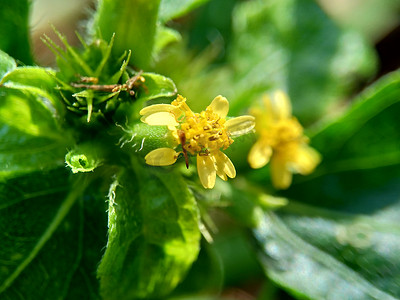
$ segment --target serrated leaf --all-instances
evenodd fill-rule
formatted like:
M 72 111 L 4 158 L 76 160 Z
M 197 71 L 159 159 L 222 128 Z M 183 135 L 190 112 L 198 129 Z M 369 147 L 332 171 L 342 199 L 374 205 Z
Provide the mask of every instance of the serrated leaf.
M 160 21 L 162 22 L 166 22 L 174 18 L 180 17 L 208 1 L 209 0 L 161 0 L 160 6 L 159 17 Z
M 297 214 L 282 214 L 266 213 L 263 222 L 254 232 L 263 249 L 262 261 L 266 272 L 270 278 L 299 298 L 314 299 L 397 299 L 400 295 L 399 281 L 400 275 L 400 264 L 397 254 L 400 244 L 400 228 L 396 222 L 374 220 L 374 218 L 355 214 L 348 215 L 301 206 L 296 208 L 292 206 Z
M 105 299 L 129 299 L 162 297 L 169 293 L 182 279 L 197 256 L 199 249 L 200 233 L 198 227 L 199 218 L 196 204 L 183 179 L 175 172 L 166 172 L 162 170 L 142 166 L 138 163 L 133 161 L 135 172 L 124 170 L 110 188 L 109 205 L 109 238 L 107 248 L 98 270 L 101 294 Z
M 157 17 L 160 0 L 137 0 L 133 1 L 127 0 L 101 0 L 98 5 L 92 28 L 92 35 L 96 38 L 100 38 L 108 40 L 115 34 L 115 38 L 113 52 L 119 55 L 125 51 L 132 50 L 132 55 L 131 61 L 137 68 L 145 69 L 149 66 L 152 56 L 156 31 L 156 27 Z
M 28 20 L 31 1 L 25 0 L 19 1 L 1 1 L 0 6 L 1 6 L 0 15 L 0 49 L 6 52 L 16 59 L 21 61 L 26 64 L 32 64 L 32 59 L 30 51 L 29 27 Z
M 64 157 L 66 152 L 66 148 L 72 143 L 71 138 L 68 134 L 62 133 L 55 119 L 51 110 L 51 105 L 34 95 L 16 90 L 0 88 L 0 95 L 1 99 L 0 104 L 0 178 L 4 176 L 15 176 L 12 174 L 22 173 L 37 170 L 41 170 L 50 169 L 64 164 Z
M 4 76 L 4 75 L 13 70 L 16 68 L 16 64 L 15 60 L 6 53 L 0 50 L 0 81 Z
M 1 183 L 0 188 L 0 223 L 2 243 L 0 249 L 2 259 L 0 263 L 0 294 L 2 299 L 13 299 L 17 297 L 27 299 L 54 299 L 55 294 L 62 299 L 68 288 L 71 277 L 79 260 L 80 242 L 80 228 L 82 221 L 79 207 L 76 203 L 86 185 L 86 181 L 81 181 L 79 185 L 75 185 L 69 194 L 68 173 L 63 168 L 45 172 L 32 173 Z

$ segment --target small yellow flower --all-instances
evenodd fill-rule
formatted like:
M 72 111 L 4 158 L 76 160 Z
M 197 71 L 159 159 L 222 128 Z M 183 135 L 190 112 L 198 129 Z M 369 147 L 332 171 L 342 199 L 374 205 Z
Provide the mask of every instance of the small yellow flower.
M 249 163 L 252 168 L 261 168 L 270 162 L 271 176 L 273 185 L 277 188 L 281 189 L 285 189 L 289 187 L 292 181 L 292 173 L 298 173 L 304 175 L 311 173 L 321 160 L 319 153 L 312 148 L 308 146 L 309 139 L 303 135 L 303 128 L 295 117 L 292 116 L 290 100 L 285 93 L 281 91 L 274 92 L 272 99 L 267 96 L 263 97 L 264 109 L 252 109 L 251 114 L 255 116 L 256 124 L 256 132 L 259 137 L 258 141 L 254 144 L 250 151 L 248 158 Z
M 180 154 L 184 154 L 187 166 L 188 168 L 188 154 L 197 156 L 197 166 L 199 178 L 204 188 L 213 188 L 215 184 L 216 175 L 226 181 L 227 177 L 234 178 L 236 175 L 236 170 L 230 159 L 221 151 L 227 149 L 233 142 L 233 138 L 251 131 L 254 127 L 254 117 L 250 116 L 243 116 L 225 120 L 229 109 L 229 103 L 225 97 L 217 96 L 206 109 L 200 113 L 194 113 L 186 103 L 186 99 L 179 95 L 171 104 L 160 104 L 152 105 L 144 108 L 139 112 L 142 116 L 141 121 L 150 125 L 165 125 L 171 130 L 176 139 L 176 147 L 180 146 L 182 150 L 178 152 L 170 148 L 162 148 L 156 149 L 148 153 L 145 158 L 147 164 L 155 166 L 166 166 L 175 163 Z

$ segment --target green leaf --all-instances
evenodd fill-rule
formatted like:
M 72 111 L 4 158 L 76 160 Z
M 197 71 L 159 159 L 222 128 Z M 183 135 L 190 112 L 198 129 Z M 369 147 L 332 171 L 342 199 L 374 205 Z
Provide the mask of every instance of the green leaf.
M 125 51 L 132 50 L 132 57 L 131 62 L 138 68 L 145 69 L 149 66 L 152 56 L 156 31 L 156 27 L 157 17 L 160 0 L 137 0 L 133 1 L 129 0 L 99 0 L 98 8 L 95 15 L 91 34 L 96 38 L 101 38 L 109 41 L 115 32 L 115 39 L 113 48 L 113 52 L 119 55 Z
M 199 218 L 196 204 L 193 196 L 187 188 L 187 185 L 177 172 L 142 166 L 132 159 L 135 173 L 125 170 L 120 174 L 110 188 L 109 197 L 109 238 L 106 251 L 98 269 L 98 275 L 100 279 L 100 288 L 102 296 L 107 299 L 120 299 L 155 298 L 165 296 L 181 281 L 198 254 L 199 248 L 200 233 L 198 227 Z
M 161 0 L 160 7 L 159 16 L 159 20 L 160 18 L 161 22 L 166 22 L 174 18 L 180 17 L 208 1 L 209 0 Z
M 359 95 L 353 102 L 350 108 L 341 116 L 321 126 L 318 131 L 312 133 L 312 142 L 315 147 L 324 154 L 324 160 L 329 161 L 334 160 L 337 165 L 338 159 L 342 160 L 347 159 L 368 161 L 369 158 L 369 164 L 373 165 L 376 160 L 385 157 L 383 154 L 400 154 L 400 139 L 399 126 L 397 126 L 396 117 L 400 110 L 400 70 L 388 75 L 372 85 Z M 346 163 L 344 162 L 335 168 L 343 167 Z M 346 168 L 352 168 L 351 162 Z M 375 159 L 370 159 L 375 155 Z
M 327 113 L 334 102 L 346 95 L 356 82 L 361 78 L 368 78 L 375 70 L 376 60 L 371 46 L 366 43 L 359 34 L 351 31 L 339 29 L 323 12 L 313 0 L 275 0 L 273 1 L 248 1 L 239 5 L 234 13 L 233 19 L 234 41 L 229 59 L 235 71 L 232 95 L 225 93 L 233 101 L 232 112 L 236 113 L 269 90 L 278 88 L 287 90 L 293 103 L 294 114 L 304 121 L 312 121 L 319 117 L 321 113 Z
M 14 59 L 4 52 L 0 50 L 0 81 L 4 76 L 4 75 L 16 68 L 16 63 L 14 60 Z
M 59 115 L 62 115 L 64 111 L 64 107 L 60 99 L 60 95 L 56 88 L 57 85 L 54 77 L 56 73 L 52 69 L 37 67 L 20 67 L 15 69 L 14 69 L 5 75 L 0 82 L 0 86 L 6 87 L 6 88 L 19 90 L 30 93 L 46 100 L 44 101 L 49 101 L 56 110 Z
M 0 3 L 1 8 L 0 13 L 0 49 L 9 54 L 16 59 L 21 61 L 26 64 L 32 64 L 32 59 L 30 51 L 30 44 L 28 20 L 31 1 L 27 0 L 15 1 L 10 1 L 2 0 Z
M 61 132 L 59 126 L 54 118 L 52 108 L 49 103 L 29 93 L 24 93 L 20 91 L 11 89 L 0 88 L 0 167 L 0 178 L 4 176 L 13 176 L 18 173 L 22 173 L 37 170 L 42 170 L 54 168 L 54 167 L 64 165 L 64 157 L 66 152 L 66 148 L 73 142 L 68 132 Z
M 142 75 L 145 79 L 145 84 L 146 90 L 138 95 L 137 100 L 143 103 L 146 101 L 152 100 L 163 97 L 174 97 L 177 93 L 177 89 L 174 83 L 170 78 L 154 73 L 143 73 Z
M 68 167 L 70 167 L 73 173 L 84 172 L 91 172 L 103 163 L 102 151 L 94 142 L 79 145 L 67 153 L 65 157 L 65 161 Z
M 83 207 L 83 222 L 81 252 L 81 259 L 71 280 L 68 292 L 65 298 L 73 300 L 79 299 L 100 300 L 99 287 L 99 282 L 96 276 L 96 271 L 103 254 L 103 249 L 107 242 L 107 214 L 105 213 L 107 209 L 107 204 L 104 200 L 104 196 L 107 192 L 105 188 L 109 187 L 105 184 L 111 181 L 111 177 L 103 173 L 98 180 L 91 182 L 87 189 L 84 196 L 84 200 L 80 203 Z
M 86 186 L 86 181 L 80 180 L 68 194 L 68 173 L 62 168 L 46 172 L 38 172 L 25 175 L 0 184 L 0 231 L 2 246 L 0 251 L 2 259 L 0 263 L 0 294 L 2 299 L 14 299 L 18 298 L 31 299 L 54 299 L 54 294 L 62 299 L 67 290 L 72 276 L 79 261 L 82 217 L 77 200 Z
M 400 246 L 400 229 L 397 220 L 380 220 L 374 217 L 352 214 L 341 214 L 326 210 L 316 209 L 302 205 L 288 205 L 294 213 L 275 214 L 271 212 L 266 214 L 262 223 L 254 232 L 256 237 L 263 249 L 262 261 L 266 272 L 271 279 L 289 291 L 297 297 L 309 299 L 398 299 L 400 295 L 399 281 L 400 275 L 400 262 L 397 254 Z
M 171 43 L 180 41 L 182 38 L 179 32 L 173 29 L 160 25 L 158 25 L 157 28 L 155 41 L 154 50 L 154 55 L 157 57 L 164 48 Z

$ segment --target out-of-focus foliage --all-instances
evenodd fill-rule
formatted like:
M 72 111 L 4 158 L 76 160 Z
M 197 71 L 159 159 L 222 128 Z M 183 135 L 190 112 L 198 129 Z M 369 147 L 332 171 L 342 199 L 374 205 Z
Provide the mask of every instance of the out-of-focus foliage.
M 400 109 L 400 76 L 398 70 L 371 84 L 363 91 L 356 90 L 376 73 L 377 61 L 373 48 L 359 31 L 335 24 L 313 0 L 184 0 L 99 0 L 78 47 L 71 47 L 65 36 L 55 30 L 58 41 L 43 39 L 57 56 L 57 68 L 32 67 L 27 27 L 30 1 L 1 1 L 0 20 L 0 252 L 0 299 L 237 299 L 230 286 L 257 286 L 247 292 L 254 293 L 265 282 L 259 299 L 278 299 L 280 287 L 299 299 L 400 299 L 400 227 L 398 223 L 400 174 L 400 127 L 397 120 Z M 230 106 L 228 118 L 247 112 L 261 101 L 262 95 L 278 89 L 285 90 L 293 101 L 293 113 L 305 127 L 310 143 L 322 156 L 322 162 L 310 176 L 295 175 L 292 186 L 282 192 L 270 184 L 269 165 L 255 171 L 247 164 L 247 156 L 259 133 L 255 132 L 236 138 L 226 152 L 237 169 L 237 178 L 226 182 L 218 179 L 213 190 L 203 190 L 198 178 L 195 161 L 182 146 L 174 166 L 154 167 L 145 164 L 144 156 L 154 149 L 184 145 L 182 134 L 161 126 L 151 126 L 140 121 L 140 109 L 151 104 L 169 104 L 179 93 L 186 97 L 193 111 L 201 111 L 217 95 L 227 96 Z M 361 23 L 368 13 L 354 19 Z M 163 112 L 173 106 L 157 106 Z
M 27 0 L 12 1 L 2 0 L 0 2 L 1 11 L 0 9 L 0 49 L 19 61 L 23 64 L 32 64 L 32 57 L 30 51 L 30 43 L 28 22 L 28 18 L 30 10 L 31 1 Z

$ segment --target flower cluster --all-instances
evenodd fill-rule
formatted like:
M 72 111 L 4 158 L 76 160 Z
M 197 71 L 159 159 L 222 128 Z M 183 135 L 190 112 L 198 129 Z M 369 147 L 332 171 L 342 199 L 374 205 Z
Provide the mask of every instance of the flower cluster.
M 221 151 L 227 149 L 233 142 L 234 137 L 247 133 L 253 129 L 255 125 L 253 116 L 242 116 L 226 120 L 229 109 L 229 103 L 225 97 L 217 96 L 206 109 L 200 113 L 194 113 L 186 103 L 186 99 L 179 95 L 171 104 L 160 104 L 152 105 L 144 108 L 139 112 L 142 116 L 141 121 L 150 125 L 165 125 L 171 130 L 176 139 L 176 145 L 174 149 L 170 148 L 162 148 L 156 149 L 148 153 L 145 158 L 147 164 L 155 166 L 165 166 L 173 164 L 181 154 L 185 157 L 187 168 L 189 164 L 188 155 L 197 156 L 197 168 L 199 177 L 202 184 L 205 188 L 213 188 L 215 184 L 216 175 L 226 181 L 227 177 L 234 178 L 236 175 L 236 171 L 234 166 L 230 159 Z M 178 152 L 175 150 L 180 146 Z
M 252 168 L 261 168 L 270 162 L 271 179 L 274 186 L 280 189 L 284 189 L 290 186 L 292 179 L 292 173 L 298 173 L 304 175 L 311 173 L 320 161 L 320 154 L 312 148 L 308 146 L 309 139 L 303 133 L 303 129 L 297 119 L 292 117 L 291 106 L 290 102 L 286 94 L 281 91 L 276 91 L 272 98 L 264 96 L 263 101 L 264 105 L 264 109 L 256 108 L 251 111 L 256 120 L 256 132 L 259 137 L 257 142 L 253 145 L 248 157 L 248 162 Z

